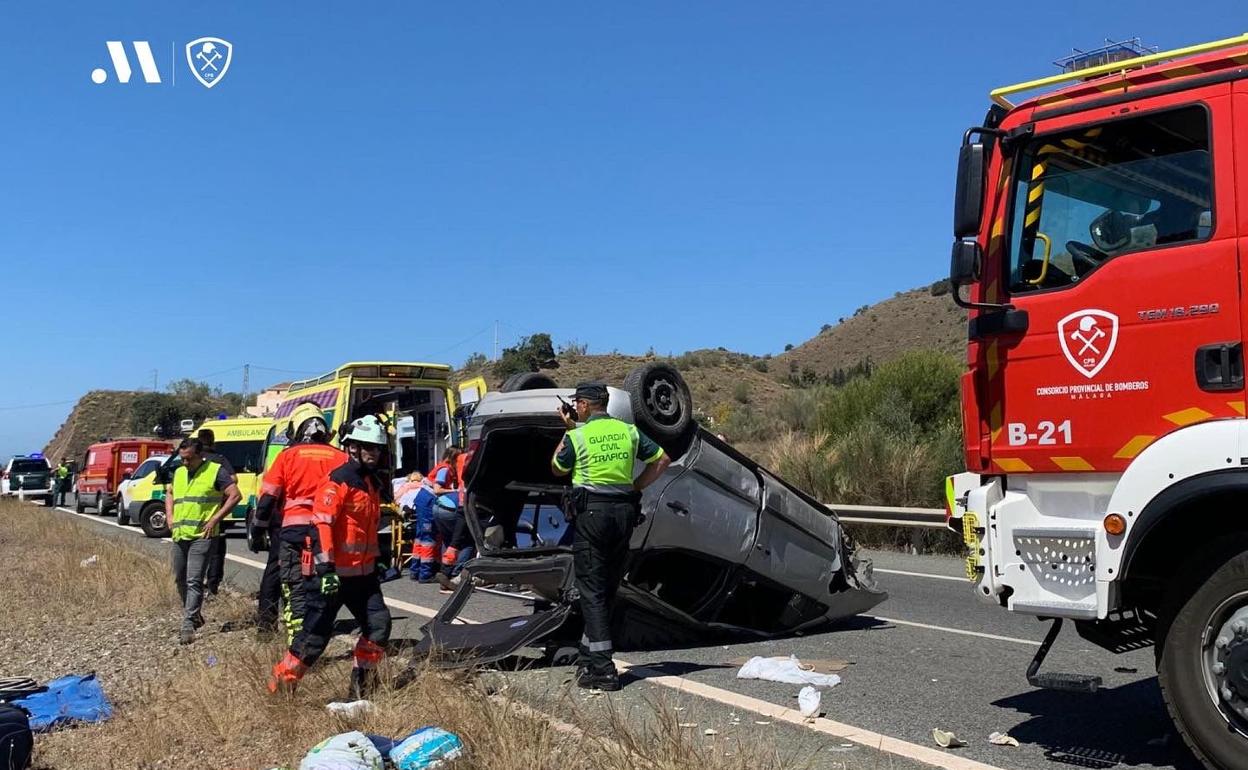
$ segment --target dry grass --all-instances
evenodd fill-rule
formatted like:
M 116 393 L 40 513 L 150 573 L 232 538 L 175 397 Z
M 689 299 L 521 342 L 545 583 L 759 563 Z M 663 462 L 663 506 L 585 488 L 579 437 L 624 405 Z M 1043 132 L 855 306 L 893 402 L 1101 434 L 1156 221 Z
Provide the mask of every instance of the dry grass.
M 41 677 L 92 670 L 97 662 L 83 640 L 83 624 L 116 617 L 133 627 L 151 627 L 154 618 L 166 626 L 131 663 L 147 675 L 101 679 L 116 708 L 112 721 L 62 730 L 37 739 L 37 770 L 130 770 L 295 767 L 307 749 L 330 735 L 352 729 L 399 738 L 422 726 L 437 725 L 461 735 L 468 750 L 453 767 L 487 770 L 664 770 L 693 767 L 709 770 L 751 770 L 801 766 L 765 745 L 705 741 L 678 726 L 671 709 L 655 703 L 625 717 L 599 698 L 592 714 L 566 694 L 552 698 L 574 725 L 570 726 L 496 692 L 490 681 L 501 676 L 409 670 L 401 654 L 387 658 L 381 670 L 382 685 L 374 696 L 375 711 L 350 722 L 325 712 L 324 703 L 345 699 L 352 640 L 339 636 L 294 695 L 271 697 L 264 688 L 268 670 L 281 653 L 279 645 L 259 643 L 246 631 L 204 633 L 191 647 L 178 648 L 172 641 L 178 609 L 165 562 L 103 537 L 75 521 L 29 505 L 0 500 L 0 626 L 16 640 L 27 634 L 42 648 L 68 649 L 73 668 L 37 675 Z M 207 608 L 211 626 L 246 617 L 251 604 L 238 596 L 216 600 Z M 82 568 L 81 560 L 97 555 L 97 564 Z M 125 692 L 109 688 L 116 681 L 127 682 Z M 24 673 L 5 669 L 0 660 L 0 676 Z

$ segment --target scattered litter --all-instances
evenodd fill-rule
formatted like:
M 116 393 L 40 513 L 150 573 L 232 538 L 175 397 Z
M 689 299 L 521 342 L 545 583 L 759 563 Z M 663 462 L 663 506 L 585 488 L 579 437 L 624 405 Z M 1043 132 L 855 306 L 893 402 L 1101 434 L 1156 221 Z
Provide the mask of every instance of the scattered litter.
M 688 729 L 695 728 L 699 725 L 696 723 L 689 723 L 681 722 L 683 723 L 678 723 L 678 727 L 684 729 Z
M 839 673 L 850 666 L 852 662 L 839 659 L 810 659 L 802 658 L 801 663 L 801 669 L 823 674 Z M 749 662 L 753 656 L 739 656 L 726 661 L 727 665 L 735 666 L 739 668 Z M 781 661 L 788 661 L 788 656 L 775 656 L 771 659 Z
M 72 675 L 59 678 L 46 683 L 46 690 L 12 701 L 13 705 L 21 707 L 29 713 L 31 729 L 36 733 L 48 731 L 57 726 L 73 722 L 95 723 L 109 719 L 112 714 L 111 706 L 94 674 L 84 676 Z
M 1138 668 L 1135 667 L 1119 666 L 1112 669 L 1118 673 L 1127 673 L 1131 674 L 1138 673 Z
M 373 711 L 374 706 L 371 701 L 365 700 L 356 700 L 349 702 L 341 702 L 337 701 L 328 703 L 325 708 L 329 713 L 346 718 L 354 718 Z
M 208 667 L 215 667 L 218 662 L 218 658 L 214 655 L 209 655 L 206 659 L 206 663 Z
M 757 679 L 791 684 L 812 685 L 832 688 L 841 682 L 841 678 L 835 674 L 821 674 L 802 666 L 801 662 L 796 656 L 767 658 L 756 656 L 745 663 L 737 673 L 737 678 L 746 679 Z
M 773 723 L 770 721 L 762 721 L 756 720 L 755 723 L 756 725 L 760 725 L 767 726 L 765 725 L 770 725 Z
M 709 729 L 704 730 L 704 736 L 716 736 L 719 734 L 717 730 L 712 729 L 708 728 Z
M 945 731 L 935 727 L 932 731 L 932 736 L 935 743 L 943 748 L 954 748 L 968 745 L 952 732 Z
M 673 710 L 678 712 L 686 710 L 685 709 L 685 707 L 673 707 Z
M 352 731 L 330 737 L 311 749 L 300 762 L 297 770 L 382 770 L 384 766 L 384 758 L 366 735 L 358 731 Z
M 799 692 L 798 697 L 800 712 L 802 716 L 808 719 L 812 719 L 818 715 L 819 710 L 821 703 L 821 692 L 812 686 L 806 686 Z
M 842 743 L 841 742 L 840 747 L 845 748 L 854 748 L 856 744 L 850 743 Z
M 463 743 L 457 735 L 437 727 L 429 726 L 422 728 L 404 739 L 394 747 L 390 754 L 390 759 L 396 770 L 423 770 L 440 766 L 445 762 L 460 757 L 463 752 Z
M 80 561 L 80 567 L 84 567 L 82 568 L 93 566 L 98 563 L 99 558 L 98 555 L 92 555 L 91 557 L 84 559 Z
M 1019 741 L 1008 734 L 995 731 L 988 736 L 989 743 L 996 745 L 1003 746 L 1019 747 Z

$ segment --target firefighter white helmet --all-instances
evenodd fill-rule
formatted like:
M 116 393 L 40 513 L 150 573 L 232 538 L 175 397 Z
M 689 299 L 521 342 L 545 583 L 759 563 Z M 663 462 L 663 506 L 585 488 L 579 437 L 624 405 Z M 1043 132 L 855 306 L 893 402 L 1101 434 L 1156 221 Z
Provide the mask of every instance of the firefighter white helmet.
M 344 439 L 344 443 L 350 441 L 381 446 L 386 446 L 388 442 L 387 432 L 385 427 L 375 415 L 366 415 L 353 421 L 349 431 Z

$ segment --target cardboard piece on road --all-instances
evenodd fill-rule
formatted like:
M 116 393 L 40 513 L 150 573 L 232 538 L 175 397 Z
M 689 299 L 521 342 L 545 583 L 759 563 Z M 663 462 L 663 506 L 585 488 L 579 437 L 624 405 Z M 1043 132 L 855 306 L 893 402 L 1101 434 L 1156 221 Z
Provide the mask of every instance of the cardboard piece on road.
M 848 661 L 833 659 L 810 659 L 800 658 L 802 669 L 821 674 L 830 674 L 842 671 L 852 664 Z M 747 663 L 753 656 L 742 656 L 728 660 L 726 664 L 739 668 Z M 772 656 L 771 659 L 784 662 L 789 660 L 788 656 Z

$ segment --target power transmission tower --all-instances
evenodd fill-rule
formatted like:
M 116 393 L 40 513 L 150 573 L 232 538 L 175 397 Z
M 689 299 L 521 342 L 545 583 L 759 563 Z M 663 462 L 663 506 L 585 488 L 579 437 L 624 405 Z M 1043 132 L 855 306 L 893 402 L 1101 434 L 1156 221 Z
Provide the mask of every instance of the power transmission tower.
M 243 369 L 242 395 L 243 401 L 243 409 L 245 413 L 247 397 L 249 390 L 249 372 L 250 364 L 244 364 Z

